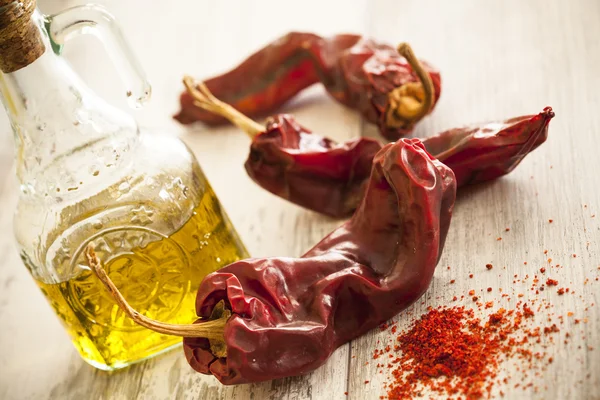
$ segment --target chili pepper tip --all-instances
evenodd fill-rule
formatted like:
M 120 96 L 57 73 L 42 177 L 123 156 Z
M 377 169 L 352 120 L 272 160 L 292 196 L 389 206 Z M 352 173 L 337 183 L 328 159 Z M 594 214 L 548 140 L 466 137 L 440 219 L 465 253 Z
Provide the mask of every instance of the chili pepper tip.
M 544 114 L 550 118 L 554 118 L 555 116 L 555 114 L 552 108 L 553 107 L 548 106 L 543 109 L 543 114 Z

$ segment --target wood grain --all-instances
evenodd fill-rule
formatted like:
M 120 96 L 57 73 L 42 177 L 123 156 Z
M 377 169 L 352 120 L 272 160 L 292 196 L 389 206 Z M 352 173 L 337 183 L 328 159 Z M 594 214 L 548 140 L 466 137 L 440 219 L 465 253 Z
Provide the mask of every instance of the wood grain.
M 588 322 L 575 325 L 572 318 L 566 318 L 560 332 L 572 332 L 573 340 L 567 345 L 557 344 L 548 348 L 555 361 L 535 382 L 540 391 L 514 389 L 513 384 L 496 387 L 509 398 L 562 399 L 598 399 L 600 391 L 600 310 L 600 284 L 583 284 L 600 276 L 600 158 L 596 157 L 600 144 L 600 72 L 600 2 L 593 0 L 566 1 L 458 0 L 452 2 L 401 0 L 305 2 L 207 2 L 180 0 L 165 8 L 164 2 L 101 0 L 116 15 L 153 83 L 153 100 L 144 110 L 134 112 L 140 123 L 168 134 L 179 135 L 191 146 L 230 216 L 253 255 L 300 255 L 339 223 L 288 204 L 259 188 L 246 177 L 242 167 L 249 140 L 234 128 L 207 129 L 201 126 L 185 129 L 173 122 L 182 74 L 189 73 L 202 77 L 223 71 L 263 44 L 292 29 L 328 34 L 345 31 L 360 32 L 389 42 L 410 41 L 417 55 L 430 61 L 442 70 L 443 93 L 435 112 L 421 123 L 414 135 L 423 137 L 461 124 L 535 113 L 550 104 L 558 115 L 551 123 L 549 140 L 508 176 L 494 183 L 464 190 L 459 196 L 446 247 L 431 287 L 424 298 L 396 319 L 402 329 L 430 306 L 441 305 L 471 289 L 494 288 L 488 299 L 498 299 L 498 289 L 524 291 L 524 299 L 498 300 L 498 304 L 514 306 L 516 301 L 537 297 L 553 302 L 556 316 L 569 312 Z M 377 372 L 371 358 L 377 342 L 391 339 L 391 333 L 374 331 L 337 350 L 326 365 L 310 375 L 253 385 L 222 387 L 215 379 L 192 372 L 179 349 L 114 374 L 94 370 L 80 359 L 59 323 L 19 260 L 12 234 L 12 217 L 18 189 L 9 166 L 13 159 L 4 145 L 0 160 L 0 399 L 368 399 L 386 395 L 382 383 L 390 377 Z M 308 127 L 339 140 L 360 135 L 377 136 L 373 127 L 362 122 L 358 116 L 329 100 L 320 88 L 312 88 L 287 107 Z M 97 41 L 81 38 L 66 46 L 66 55 L 90 86 L 115 104 L 127 109 L 119 80 Z M 551 270 L 551 275 L 577 294 L 560 297 L 551 289 L 534 296 L 526 292 L 527 284 L 513 284 L 513 275 L 535 274 L 550 258 L 565 267 Z M 50 13 L 84 1 L 38 1 L 42 11 Z M 4 121 L 1 141 L 8 144 L 10 126 Z M 487 272 L 485 263 L 492 263 L 496 268 Z

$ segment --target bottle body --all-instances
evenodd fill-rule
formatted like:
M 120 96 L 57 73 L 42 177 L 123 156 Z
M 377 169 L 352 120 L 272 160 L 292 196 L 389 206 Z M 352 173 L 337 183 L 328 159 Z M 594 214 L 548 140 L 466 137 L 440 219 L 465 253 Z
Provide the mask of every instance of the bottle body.
M 55 40 L 94 30 L 108 41 L 115 57 L 127 53 L 111 15 L 96 6 L 86 5 L 48 18 L 33 10 L 34 0 L 25 0 L 0 10 L 0 41 L 6 39 L 6 32 L 24 32 L 19 41 L 13 38 L 0 47 L 0 94 L 13 129 L 16 147 L 16 170 L 20 185 L 20 196 L 14 220 L 14 230 L 21 258 L 70 335 L 75 346 L 85 360 L 98 368 L 108 370 L 117 369 L 157 354 L 180 342 L 179 338 L 158 334 L 136 325 L 124 315 L 89 269 L 83 250 L 91 244 L 110 276 L 130 303 L 142 314 L 169 323 L 191 323 L 196 319 L 195 306 L 196 291 L 204 276 L 228 264 L 249 256 L 193 155 L 183 142 L 171 136 L 141 132 L 133 118 L 97 96 L 84 84 L 60 55 L 60 47 Z M 125 92 L 137 103 L 150 95 L 149 84 L 142 77 Z M 129 53 L 128 62 L 130 83 L 140 70 Z M 25 48 L 29 57 L 21 57 Z
M 64 194 L 58 207 L 51 207 L 27 197 L 21 197 L 15 219 L 15 227 L 23 261 L 69 333 L 75 346 L 85 360 L 100 369 L 116 369 L 157 354 L 180 342 L 179 338 L 158 334 L 136 325 L 124 315 L 89 269 L 83 251 L 88 245 L 92 245 L 108 273 L 131 304 L 144 315 L 169 323 L 191 323 L 196 319 L 195 308 L 196 291 L 203 277 L 223 266 L 248 256 L 247 252 L 194 157 L 183 143 L 171 137 L 142 134 L 128 162 L 119 164 L 118 171 L 102 171 L 110 176 L 103 181 L 102 173 L 94 169 L 89 170 L 88 182 L 82 180 L 79 187 Z M 38 241 L 27 237 L 38 230 L 40 220 L 55 221 L 52 227 L 45 224 L 46 235 L 37 235 Z M 85 192 L 86 183 L 100 190 L 90 196 L 76 194 L 80 191 Z

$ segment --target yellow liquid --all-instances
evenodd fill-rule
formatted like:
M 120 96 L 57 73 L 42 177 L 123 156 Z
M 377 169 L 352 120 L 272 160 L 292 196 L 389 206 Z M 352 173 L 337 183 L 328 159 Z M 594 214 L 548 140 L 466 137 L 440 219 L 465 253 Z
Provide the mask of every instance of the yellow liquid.
M 202 279 L 208 274 L 235 261 L 249 257 L 246 250 L 211 189 L 208 188 L 192 216 L 178 231 L 166 238 L 152 242 L 143 247 L 134 247 L 133 251 L 110 259 L 103 267 L 130 304 L 142 314 L 160 321 L 183 324 L 191 323 L 196 320 L 195 305 L 196 292 Z M 108 370 L 117 369 L 157 354 L 180 343 L 181 338 L 159 334 L 138 326 L 123 313 L 97 279 L 89 270 L 85 270 L 74 279 L 56 284 L 37 283 L 71 336 L 75 346 L 85 360 L 98 368 Z M 130 240 L 125 235 L 118 240 Z

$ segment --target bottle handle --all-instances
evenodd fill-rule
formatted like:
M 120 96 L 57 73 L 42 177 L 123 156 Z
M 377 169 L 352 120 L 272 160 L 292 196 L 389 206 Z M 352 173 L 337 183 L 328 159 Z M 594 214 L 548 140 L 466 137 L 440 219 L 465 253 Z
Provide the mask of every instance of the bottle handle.
M 99 38 L 103 43 L 125 86 L 129 105 L 134 108 L 140 108 L 151 97 L 151 87 L 139 62 L 122 34 L 115 17 L 100 5 L 88 4 L 67 9 L 57 14 L 47 17 L 47 27 L 53 46 L 55 51 L 60 52 L 60 47 L 71 38 L 83 34 L 92 34 Z

